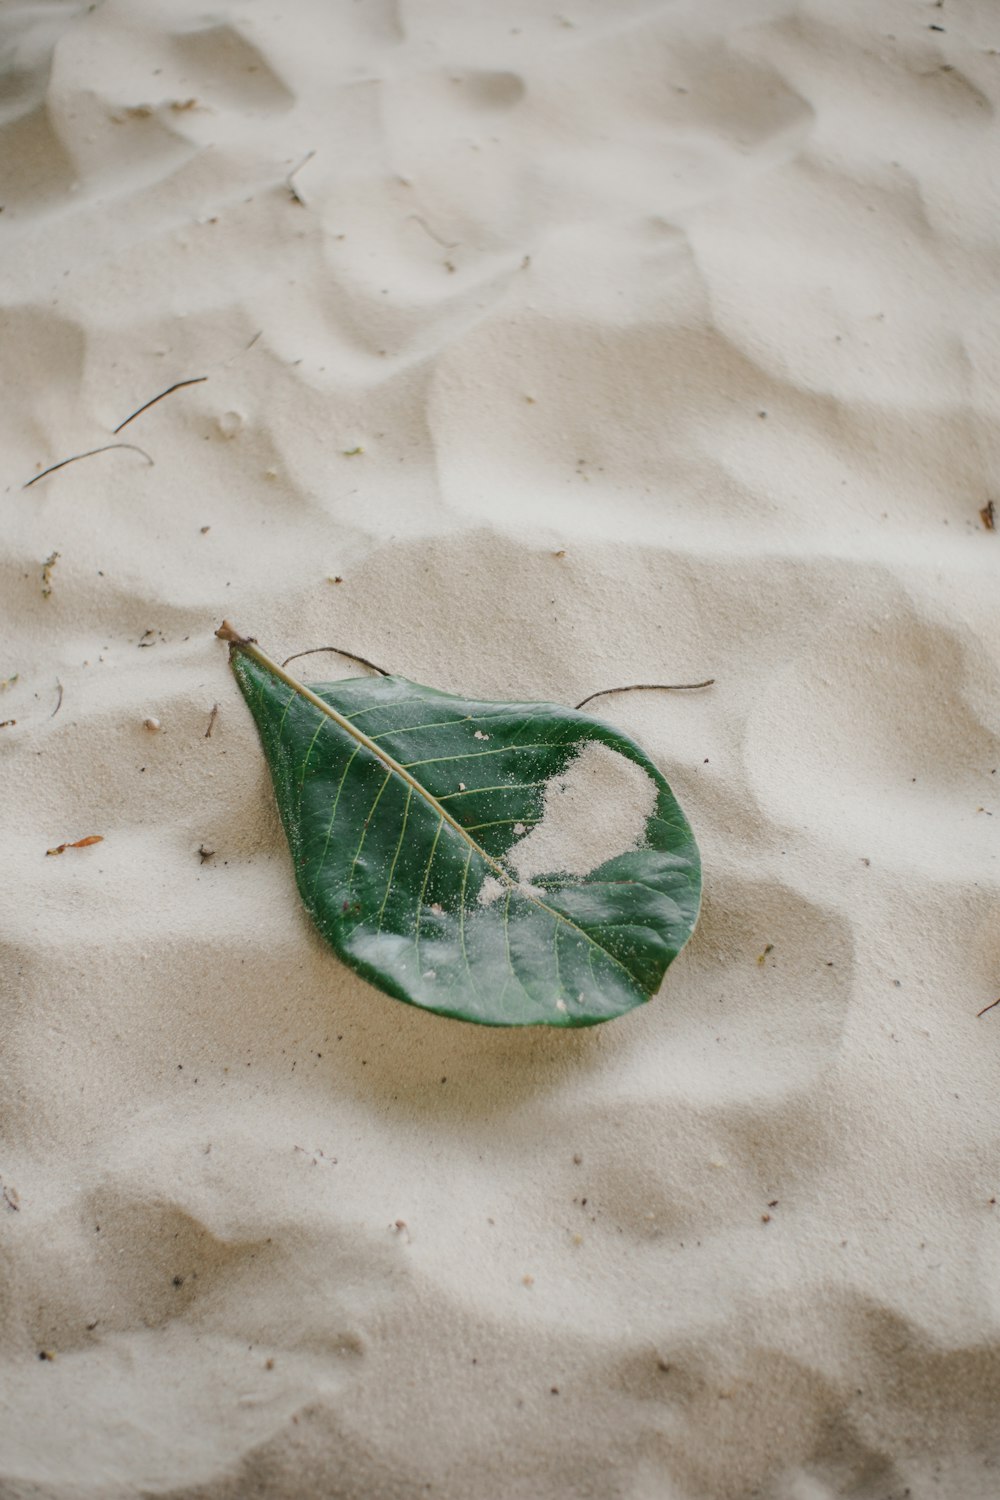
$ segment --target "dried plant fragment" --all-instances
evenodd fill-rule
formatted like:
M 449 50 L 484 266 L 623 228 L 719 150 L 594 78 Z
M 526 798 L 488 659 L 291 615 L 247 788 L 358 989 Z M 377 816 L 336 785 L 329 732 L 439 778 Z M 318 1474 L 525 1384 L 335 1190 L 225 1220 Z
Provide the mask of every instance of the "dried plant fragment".
M 47 856 L 59 855 L 69 848 L 85 848 L 102 842 L 104 836 L 98 835 L 91 835 L 76 841 L 63 843 L 46 851 Z
M 53 551 L 43 564 L 41 577 L 42 581 L 42 598 L 49 598 L 53 592 L 52 583 L 52 575 L 54 568 L 60 557 L 59 551 Z

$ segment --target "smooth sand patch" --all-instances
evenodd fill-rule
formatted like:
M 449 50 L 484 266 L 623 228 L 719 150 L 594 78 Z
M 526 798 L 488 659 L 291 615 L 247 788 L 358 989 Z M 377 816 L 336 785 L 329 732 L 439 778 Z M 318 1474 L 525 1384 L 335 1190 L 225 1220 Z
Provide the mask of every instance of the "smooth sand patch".
M 423 1498 L 464 1500 L 811 1500 L 994 1496 L 998 1469 L 998 1011 L 975 1015 L 1000 994 L 1000 651 L 996 609 L 1000 538 L 979 517 L 997 491 L 998 15 L 986 0 L 904 5 L 895 0 L 578 0 L 556 12 L 531 1 L 241 5 L 111 0 L 94 8 L 20 4 L 6 15 L 0 117 L 0 468 L 0 701 L 4 864 L 0 916 L 0 1494 L 15 1500 Z M 593 705 L 643 744 L 689 812 L 705 858 L 705 904 L 699 929 L 650 1006 L 595 1032 L 496 1034 L 413 1011 L 367 988 L 322 948 L 300 906 L 256 737 L 213 631 L 226 615 L 279 655 L 332 643 L 450 692 L 571 703 L 621 682 L 717 680 L 704 694 L 623 695 Z M 558 856 L 579 870 L 639 824 L 605 831 L 573 814 L 555 854 L 525 830 L 522 878 Z M 21 486 L 60 460 L 127 439 L 116 447 Z

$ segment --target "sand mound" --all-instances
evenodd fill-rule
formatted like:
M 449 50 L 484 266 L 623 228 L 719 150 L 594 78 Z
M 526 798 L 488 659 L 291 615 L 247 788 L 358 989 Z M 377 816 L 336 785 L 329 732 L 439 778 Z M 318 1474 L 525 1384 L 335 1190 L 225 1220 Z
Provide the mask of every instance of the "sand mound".
M 993 1497 L 998 1486 L 997 1063 L 1000 981 L 998 536 L 979 517 L 997 489 L 994 326 L 999 19 L 985 0 L 902 6 L 896 0 L 576 1 L 565 9 L 418 0 L 261 7 L 111 0 L 97 7 L 23 3 L 5 14 L 0 113 L 0 442 L 4 479 L 0 654 L 5 877 L 0 895 L 0 1495 L 14 1499 L 442 1497 L 446 1500 L 885 1500 L 891 1496 Z M 212 631 L 225 614 L 280 654 L 331 642 L 451 692 L 571 703 L 620 681 L 717 679 L 707 693 L 606 698 L 593 706 L 639 740 L 676 789 L 702 844 L 707 888 L 701 925 L 652 1005 L 595 1032 L 496 1034 L 412 1011 L 367 988 L 322 947 L 300 907 L 254 729 Z

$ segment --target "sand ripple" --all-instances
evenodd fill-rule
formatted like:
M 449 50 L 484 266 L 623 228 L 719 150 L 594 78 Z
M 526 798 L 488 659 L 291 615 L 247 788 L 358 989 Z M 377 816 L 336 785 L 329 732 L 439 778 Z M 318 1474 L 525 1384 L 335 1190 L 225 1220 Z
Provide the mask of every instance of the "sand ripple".
M 6 878 L 0 900 L 0 1495 L 16 1500 L 447 1496 L 459 1500 L 820 1500 L 996 1494 L 998 1377 L 996 1051 L 1000 973 L 998 545 L 978 515 L 995 493 L 996 10 L 985 4 L 581 0 L 558 14 L 527 0 L 494 7 L 413 0 L 241 7 L 121 3 L 88 7 L 21 4 L 5 16 L 0 127 L 0 442 L 5 480 L 0 663 Z M 336 642 L 449 691 L 568 701 L 621 681 L 718 679 L 707 694 L 605 699 L 603 711 L 644 742 L 688 809 L 706 859 L 704 916 L 656 1002 L 613 1026 L 578 1035 L 491 1034 L 406 1010 L 357 981 L 321 946 L 298 904 L 257 741 L 212 632 L 224 613 L 284 651 Z M 113 441 L 113 428 L 167 385 L 197 377 L 123 431 L 148 457 L 117 449 L 20 488 L 49 464 Z M 92 832 L 105 842 L 50 860 L 45 848 Z

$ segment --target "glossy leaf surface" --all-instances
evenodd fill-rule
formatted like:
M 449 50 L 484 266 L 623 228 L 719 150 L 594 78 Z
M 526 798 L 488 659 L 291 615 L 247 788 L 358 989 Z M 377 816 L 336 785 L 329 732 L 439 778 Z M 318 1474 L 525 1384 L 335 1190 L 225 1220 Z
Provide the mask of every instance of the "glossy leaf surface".
M 692 831 L 664 779 L 637 744 L 596 718 L 552 704 L 471 702 L 395 677 L 350 679 L 303 688 L 248 642 L 232 646 L 232 666 L 259 728 L 303 900 L 321 933 L 341 958 L 373 984 L 400 1000 L 449 1016 L 492 1025 L 588 1026 L 621 1015 L 651 997 L 696 923 L 700 897 L 700 863 Z

